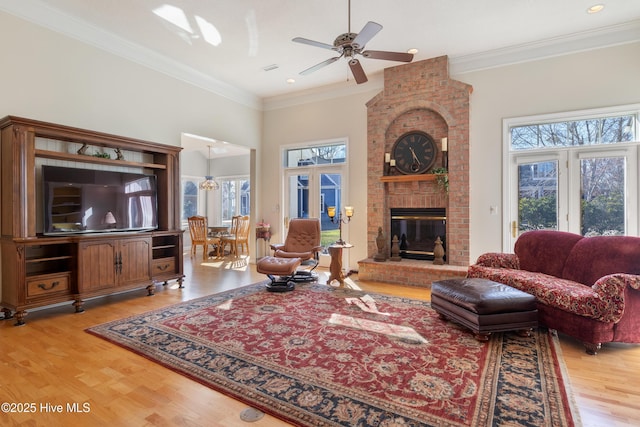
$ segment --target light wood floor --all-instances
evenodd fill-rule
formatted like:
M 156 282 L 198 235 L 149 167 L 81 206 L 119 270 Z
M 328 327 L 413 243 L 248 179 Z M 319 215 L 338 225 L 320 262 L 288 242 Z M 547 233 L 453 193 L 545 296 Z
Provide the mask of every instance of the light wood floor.
M 247 265 L 245 260 L 201 263 L 199 256 L 192 265 L 188 254 L 185 258 L 185 289 L 179 289 L 171 283 L 168 287 L 159 287 L 155 296 L 146 298 L 144 290 L 87 301 L 84 314 L 74 314 L 70 304 L 29 313 L 24 327 L 14 327 L 12 320 L 0 321 L 0 403 L 9 402 L 14 410 L 33 411 L 29 413 L 0 413 L 0 426 L 251 426 L 282 426 L 289 425 L 268 415 L 253 424 L 240 421 L 239 414 L 247 405 L 227 397 L 144 358 L 84 332 L 87 327 L 262 280 L 264 276 L 256 273 L 254 264 Z M 586 356 L 581 344 L 561 335 L 562 348 L 584 427 L 637 426 L 640 418 L 640 345 L 605 345 L 597 356 Z M 359 281 L 356 276 L 350 276 L 352 285 L 367 291 L 385 293 L 423 299 L 429 299 L 428 289 Z M 69 412 L 67 406 L 76 404 L 86 412 Z M 320 271 L 320 281 L 325 282 L 329 272 Z M 62 413 L 53 413 L 57 405 L 61 405 Z

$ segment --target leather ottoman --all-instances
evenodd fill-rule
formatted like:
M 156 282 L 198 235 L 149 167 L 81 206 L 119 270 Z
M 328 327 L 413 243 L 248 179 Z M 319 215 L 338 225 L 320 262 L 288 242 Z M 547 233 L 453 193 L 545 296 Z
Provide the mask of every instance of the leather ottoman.
M 260 259 L 256 265 L 256 271 L 267 275 L 271 281 L 270 283 L 266 285 L 268 291 L 275 292 L 285 292 L 293 290 L 295 287 L 295 283 L 291 280 L 295 274 L 297 268 L 302 262 L 301 258 L 282 258 L 267 256 Z
M 538 326 L 536 303 L 535 297 L 527 293 L 503 284 L 480 278 L 465 278 L 436 281 L 432 283 L 431 292 L 431 307 L 443 318 L 452 320 L 470 329 L 475 333 L 478 340 L 486 341 L 492 332 L 520 330 L 527 333 Z

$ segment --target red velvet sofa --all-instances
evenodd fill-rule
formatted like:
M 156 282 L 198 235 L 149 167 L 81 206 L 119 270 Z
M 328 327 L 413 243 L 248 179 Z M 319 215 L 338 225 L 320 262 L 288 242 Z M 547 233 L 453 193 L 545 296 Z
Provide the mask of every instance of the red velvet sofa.
M 475 264 L 469 267 L 468 277 L 484 278 L 505 284 L 536 296 L 540 324 L 574 337 L 584 342 L 588 354 L 596 354 L 602 343 L 611 342 L 640 343 L 640 238 L 627 236 L 607 236 L 587 237 L 565 232 L 545 230 L 525 232 L 515 241 L 514 254 L 500 253 L 489 253 L 481 255 Z

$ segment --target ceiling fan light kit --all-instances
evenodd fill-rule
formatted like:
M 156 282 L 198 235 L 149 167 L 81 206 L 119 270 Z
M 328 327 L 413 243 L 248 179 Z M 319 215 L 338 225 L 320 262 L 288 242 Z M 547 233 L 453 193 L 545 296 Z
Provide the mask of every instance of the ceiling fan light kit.
M 372 21 L 367 22 L 363 28 L 359 33 L 352 33 L 350 30 L 350 0 L 349 3 L 349 25 L 348 32 L 341 34 L 334 40 L 333 45 L 300 37 L 292 39 L 293 42 L 309 45 L 335 51 L 339 56 L 330 58 L 300 72 L 299 75 L 307 75 L 334 62 L 343 57 L 347 59 L 349 66 L 357 84 L 365 83 L 368 80 L 365 72 L 356 55 L 360 55 L 365 58 L 405 62 L 411 62 L 413 59 L 413 53 L 380 51 L 376 50 L 364 50 L 365 46 L 376 34 L 382 30 L 382 25 Z

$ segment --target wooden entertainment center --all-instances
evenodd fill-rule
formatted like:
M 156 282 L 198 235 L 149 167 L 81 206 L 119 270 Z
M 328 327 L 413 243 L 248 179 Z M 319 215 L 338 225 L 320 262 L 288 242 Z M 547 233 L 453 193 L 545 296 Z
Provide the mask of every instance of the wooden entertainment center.
M 82 311 L 83 299 L 141 288 L 147 289 L 147 295 L 153 295 L 156 284 L 176 280 L 182 288 L 183 274 L 183 232 L 180 225 L 180 174 L 179 155 L 181 148 L 125 137 L 11 116 L 0 119 L 0 170 L 1 292 L 0 306 L 5 318 L 16 317 L 16 325 L 23 325 L 27 309 L 72 301 L 77 313 Z M 156 176 L 157 190 L 157 229 L 150 231 L 47 235 L 43 235 L 42 164 L 62 165 L 80 168 L 101 168 L 105 170 L 130 170 Z M 121 153 L 125 159 L 110 159 L 111 152 Z M 94 150 L 94 154 L 82 154 L 88 149 Z M 64 203 L 73 206 L 72 198 Z

